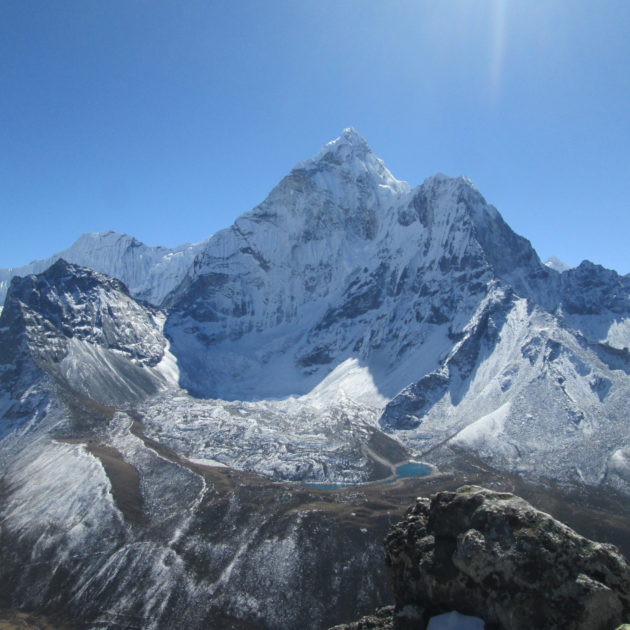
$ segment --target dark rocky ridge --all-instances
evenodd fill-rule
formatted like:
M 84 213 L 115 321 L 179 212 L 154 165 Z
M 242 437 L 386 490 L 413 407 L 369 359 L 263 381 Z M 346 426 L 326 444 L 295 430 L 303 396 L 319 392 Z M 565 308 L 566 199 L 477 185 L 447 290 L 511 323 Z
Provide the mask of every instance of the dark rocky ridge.
M 34 371 L 38 369 L 67 384 L 77 391 L 103 403 L 119 403 L 142 399 L 157 392 L 167 381 L 156 368 L 164 356 L 167 343 L 161 332 L 163 316 L 158 309 L 131 297 L 126 286 L 118 280 L 59 259 L 42 274 L 13 278 L 7 296 L 6 304 L 0 316 L 0 325 L 5 333 L 0 336 L 0 367 L 5 366 L 5 381 L 13 380 L 12 390 L 18 391 L 17 380 L 24 381 L 24 373 L 28 373 L 31 383 L 24 382 L 20 389 L 25 390 L 35 382 Z

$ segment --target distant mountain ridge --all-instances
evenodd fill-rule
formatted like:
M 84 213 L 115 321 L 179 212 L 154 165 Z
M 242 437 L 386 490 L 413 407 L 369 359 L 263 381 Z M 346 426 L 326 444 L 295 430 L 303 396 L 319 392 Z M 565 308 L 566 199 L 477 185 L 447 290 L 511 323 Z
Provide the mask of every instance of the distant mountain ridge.
M 87 233 L 82 235 L 68 248 L 46 259 L 35 261 L 20 267 L 0 269 L 0 303 L 4 301 L 12 277 L 36 274 L 44 271 L 60 258 L 72 263 L 90 268 L 123 281 L 134 296 L 154 304 L 159 304 L 172 289 L 179 284 L 203 243 L 193 244 L 186 244 L 173 248 L 147 246 L 133 237 L 111 231 L 96 233 Z
M 545 263 L 545 265 L 561 273 L 568 270 L 572 268 L 571 266 L 565 263 L 554 256 L 550 256 Z

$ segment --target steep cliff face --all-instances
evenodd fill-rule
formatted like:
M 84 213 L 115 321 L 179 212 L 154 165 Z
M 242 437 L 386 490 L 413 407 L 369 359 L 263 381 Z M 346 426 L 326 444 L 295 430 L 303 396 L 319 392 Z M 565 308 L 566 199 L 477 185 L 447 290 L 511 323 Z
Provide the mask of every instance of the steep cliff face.
M 594 344 L 594 349 L 602 359 L 610 364 L 613 369 L 622 369 L 628 372 L 629 362 L 628 349 L 630 345 L 630 321 L 628 314 L 630 307 L 630 275 L 623 276 L 585 260 L 577 268 L 566 271 L 560 277 L 560 289 L 562 300 L 558 313 L 566 325 L 580 332 L 589 343 Z
M 366 368 L 375 401 L 383 403 L 409 383 L 409 374 L 422 374 L 438 367 L 440 356 L 447 353 L 488 294 L 489 284 L 500 279 L 528 292 L 549 273 L 525 239 L 516 236 L 466 179 L 436 175 L 413 190 L 392 176 L 355 131 L 351 130 L 325 147 L 319 155 L 298 165 L 272 192 L 262 204 L 208 241 L 183 283 L 166 301 L 172 311 L 166 328 L 182 368 L 182 383 L 198 396 L 260 399 L 307 393 L 346 359 L 356 359 Z

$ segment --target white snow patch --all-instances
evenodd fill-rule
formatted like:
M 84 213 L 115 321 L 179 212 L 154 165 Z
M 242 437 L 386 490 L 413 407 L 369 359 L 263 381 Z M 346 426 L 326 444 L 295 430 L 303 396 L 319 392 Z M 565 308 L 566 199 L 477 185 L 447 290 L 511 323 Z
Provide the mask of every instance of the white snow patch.
M 630 477 L 630 449 L 617 449 L 609 458 L 608 466 L 610 471 Z
M 155 366 L 155 370 L 163 376 L 170 385 L 178 386 L 180 375 L 177 359 L 170 351 L 170 343 L 167 339 L 167 344 L 164 350 L 163 356 L 160 362 Z
M 227 465 L 219 461 L 213 459 L 203 458 L 188 458 L 188 462 L 189 461 L 195 464 L 212 467 L 227 467 Z
M 605 341 L 607 344 L 619 349 L 627 348 L 630 347 L 630 318 L 626 318 L 613 321 L 608 331 Z
M 549 268 L 561 273 L 568 270 L 572 269 L 572 267 L 560 260 L 555 256 L 551 256 L 544 264 Z
M 511 404 L 507 402 L 494 411 L 484 416 L 466 427 L 452 439 L 459 444 L 468 446 L 473 448 L 480 447 L 490 439 L 496 438 L 503 430 L 505 422 L 509 415 Z
M 17 458 L 6 479 L 17 489 L 9 503 L 5 506 L 2 514 L 5 525 L 15 531 L 28 529 L 32 521 L 46 515 L 43 521 L 51 525 L 63 524 L 62 531 L 85 535 L 90 532 L 75 526 L 87 520 L 104 522 L 118 515 L 110 491 L 110 483 L 101 465 L 96 458 L 86 452 L 83 445 L 53 442 L 25 449 L 21 457 Z M 43 536 L 40 543 L 52 540 L 51 535 Z
M 350 358 L 341 363 L 316 386 L 312 391 L 305 395 L 301 399 L 317 406 L 326 406 L 337 403 L 344 396 L 356 401 L 360 401 L 366 405 L 381 408 L 389 401 L 379 391 L 367 366 L 362 366 L 356 358 Z

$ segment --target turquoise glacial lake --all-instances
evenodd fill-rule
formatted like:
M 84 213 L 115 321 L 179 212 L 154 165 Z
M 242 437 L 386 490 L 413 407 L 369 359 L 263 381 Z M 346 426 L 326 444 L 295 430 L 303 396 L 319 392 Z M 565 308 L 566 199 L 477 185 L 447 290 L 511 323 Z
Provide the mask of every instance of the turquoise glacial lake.
M 422 477 L 430 474 L 434 471 L 431 466 L 425 464 L 414 462 L 408 462 L 408 463 L 397 466 L 395 470 L 395 477 L 386 480 L 391 482 L 401 478 Z M 362 485 L 362 483 L 328 483 L 303 483 L 306 487 L 323 490 L 335 490 Z M 378 483 L 376 481 L 368 483 Z
M 432 467 L 425 464 L 413 462 L 411 462 L 401 465 L 396 468 L 396 478 L 421 477 L 429 475 L 433 471 Z

